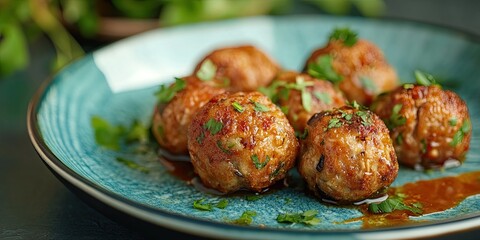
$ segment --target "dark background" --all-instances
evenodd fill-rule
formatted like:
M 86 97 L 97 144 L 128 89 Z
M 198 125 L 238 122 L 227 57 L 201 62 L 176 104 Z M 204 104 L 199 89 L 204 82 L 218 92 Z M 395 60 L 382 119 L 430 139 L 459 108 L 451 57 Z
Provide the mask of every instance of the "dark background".
M 54 176 L 41 161 L 31 144 L 26 129 L 26 115 L 28 102 L 41 83 L 50 76 L 50 65 L 55 52 L 47 38 L 41 38 L 30 44 L 31 60 L 29 66 L 24 70 L 7 77 L 0 79 L 0 239 L 136 239 L 153 238 L 144 234 L 138 229 L 128 228 L 107 218 L 88 206 L 73 194 L 59 181 Z M 480 1 L 472 0 L 386 0 L 387 10 L 384 17 L 393 18 L 410 19 L 453 27 L 480 36 Z M 476 235 L 480 235 L 480 230 L 472 232 L 461 233 L 453 236 L 444 236 L 439 239 L 475 239 Z M 194 237 L 168 231 L 156 238 L 165 238 L 186 239 Z M 89 52 L 103 45 L 90 41 L 81 41 L 82 46 Z M 296 5 L 294 12 L 299 13 L 309 13 L 316 12 L 306 6 Z

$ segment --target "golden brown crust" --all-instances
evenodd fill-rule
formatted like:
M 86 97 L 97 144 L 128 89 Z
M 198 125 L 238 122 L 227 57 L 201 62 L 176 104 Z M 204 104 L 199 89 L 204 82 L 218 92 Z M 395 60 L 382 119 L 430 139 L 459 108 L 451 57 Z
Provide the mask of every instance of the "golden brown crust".
M 320 197 L 327 196 L 341 203 L 349 203 L 366 199 L 385 187 L 389 186 L 396 178 L 398 171 L 398 165 L 393 146 L 386 127 L 379 117 L 367 110 L 359 110 L 346 106 L 339 109 L 318 113 L 311 118 L 307 126 L 308 135 L 301 143 L 298 170 L 306 181 L 309 189 Z
M 370 105 L 376 96 L 380 93 L 392 90 L 397 86 L 397 76 L 395 70 L 388 63 L 380 49 L 373 44 L 365 40 L 359 40 L 351 47 L 344 45 L 342 41 L 332 40 L 325 47 L 315 50 L 307 60 L 306 69 L 309 63 L 315 62 L 318 57 L 328 54 L 333 57 L 332 68 L 339 74 L 343 76 L 343 80 L 339 83 L 339 88 L 345 95 L 348 100 L 353 101 L 354 100 L 364 105 Z
M 183 78 L 186 82 L 186 87 L 175 95 L 172 100 L 165 104 L 160 103 L 155 108 L 152 123 L 152 131 L 159 145 L 172 153 L 179 154 L 188 154 L 187 143 L 187 129 L 194 115 L 198 109 L 209 101 L 215 95 L 225 92 L 225 90 L 220 88 L 199 84 L 198 80 L 192 76 Z
M 470 124 L 470 119 L 467 107 L 464 101 L 457 95 L 450 91 L 445 91 L 437 86 L 420 86 L 416 85 L 411 87 L 399 87 L 390 93 L 380 96 L 377 101 L 372 105 L 373 109 L 385 122 L 389 123 L 395 105 L 401 105 L 401 109 L 398 113 L 399 116 L 405 118 L 405 124 L 390 124 L 391 131 L 390 134 L 393 139 L 398 158 L 401 163 L 411 167 L 421 166 L 425 168 L 433 168 L 443 166 L 446 160 L 453 159 L 463 161 L 470 144 L 471 131 L 468 131 L 457 144 L 453 144 L 452 142 L 464 123 Z
M 212 99 L 198 111 L 189 127 L 188 136 L 188 147 L 194 169 L 206 186 L 227 193 L 243 189 L 247 189 L 258 192 L 285 177 L 288 170 L 294 166 L 296 155 L 298 151 L 298 144 L 293 130 L 285 116 L 268 98 L 257 92 L 244 93 L 240 92 L 232 94 L 221 94 Z M 220 130 L 216 133 L 207 127 L 210 120 L 221 124 Z M 263 105 L 268 111 L 255 111 L 255 103 Z M 231 104 L 238 103 L 243 111 L 236 110 Z
M 345 105 L 345 99 L 342 94 L 342 93 L 335 89 L 332 83 L 324 80 L 319 80 L 312 77 L 307 74 L 303 74 L 291 71 L 280 73 L 276 80 L 294 84 L 298 78 L 302 78 L 302 80 L 310 86 L 305 87 L 305 91 L 311 96 L 310 112 L 302 104 L 302 95 L 301 90 L 295 89 L 289 89 L 287 96 L 278 96 L 278 104 L 283 109 L 290 123 L 296 131 L 303 132 L 308 121 L 315 113 L 340 107 Z M 278 91 L 282 91 L 285 87 L 280 87 Z M 324 95 L 319 97 L 318 95 Z
M 212 52 L 199 62 L 194 71 L 194 75 L 196 74 L 204 62 L 208 59 L 217 67 L 216 75 L 214 80 L 205 82 L 207 84 L 213 84 L 217 86 L 226 86 L 226 89 L 230 91 L 255 91 L 260 87 L 268 85 L 274 78 L 279 70 L 278 64 L 260 50 L 252 46 L 241 46 L 237 47 L 234 47 L 218 49 Z

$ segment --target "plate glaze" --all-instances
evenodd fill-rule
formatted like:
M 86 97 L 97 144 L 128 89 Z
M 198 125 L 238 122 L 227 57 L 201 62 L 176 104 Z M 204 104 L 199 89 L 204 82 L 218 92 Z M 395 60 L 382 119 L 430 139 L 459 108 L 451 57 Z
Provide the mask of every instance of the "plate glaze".
M 466 162 L 461 167 L 427 174 L 402 167 L 393 186 L 399 186 L 412 181 L 456 175 L 463 172 L 480 170 L 480 107 L 480 44 L 462 33 L 438 27 L 411 22 L 339 17 L 312 16 L 270 17 L 250 18 L 162 29 L 139 35 L 119 42 L 91 54 L 65 68 L 44 85 L 33 99 L 29 109 L 29 133 L 36 149 L 47 165 L 64 180 L 99 201 L 134 218 L 159 226 L 198 235 L 228 238 L 263 239 L 307 239 L 312 237 L 385 239 L 403 237 L 423 237 L 480 227 L 480 196 L 469 197 L 456 207 L 445 211 L 417 217 L 420 223 L 407 226 L 363 230 L 361 221 L 344 224 L 338 222 L 363 215 L 356 209 L 337 207 L 324 204 L 308 195 L 300 188 L 284 188 L 274 191 L 255 201 L 248 201 L 242 196 L 227 197 L 229 203 L 226 208 L 212 211 L 200 211 L 192 208 L 193 201 L 203 198 L 213 201 L 223 198 L 204 193 L 169 174 L 166 168 L 156 160 L 154 151 L 145 155 L 135 154 L 124 148 L 120 153 L 103 149 L 96 144 L 90 122 L 92 116 L 97 115 L 115 124 L 129 125 L 136 118 L 148 124 L 156 100 L 153 94 L 161 83 L 171 82 L 174 76 L 184 76 L 192 71 L 195 63 L 214 48 L 243 44 L 254 44 L 268 53 L 286 69 L 300 70 L 310 52 L 326 43 L 327 37 L 334 27 L 348 26 L 358 32 L 359 36 L 375 43 L 383 50 L 390 64 L 394 66 L 403 82 L 413 82 L 413 70 L 418 69 L 433 73 L 445 80 L 444 85 L 454 90 L 467 102 L 472 120 L 473 131 L 471 145 Z M 304 211 L 317 208 L 322 223 L 313 227 L 300 224 L 278 224 L 275 219 L 279 213 Z M 255 210 L 257 214 L 251 226 L 238 226 L 227 223 L 239 217 L 246 210 Z M 149 168 L 148 174 L 128 168 L 114 159 L 118 156 L 130 158 Z

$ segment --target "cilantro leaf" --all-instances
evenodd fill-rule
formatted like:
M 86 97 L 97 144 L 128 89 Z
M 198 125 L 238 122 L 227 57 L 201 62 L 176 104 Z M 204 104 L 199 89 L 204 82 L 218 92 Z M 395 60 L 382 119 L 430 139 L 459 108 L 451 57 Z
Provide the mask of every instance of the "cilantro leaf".
M 216 119 L 211 118 L 204 124 L 203 128 L 206 130 L 210 131 L 211 134 L 214 135 L 218 133 L 218 132 L 222 130 L 223 126 L 224 125 L 220 122 L 215 120 Z
M 112 125 L 107 121 L 97 116 L 93 116 L 91 119 L 91 124 L 94 131 L 95 139 L 96 143 L 101 146 L 108 149 L 115 150 L 120 150 L 120 142 L 125 132 L 125 128 L 120 125 L 116 126 Z
M 149 173 L 149 169 L 145 167 L 140 165 L 133 161 L 125 158 L 120 157 L 116 157 L 116 160 L 120 163 L 121 163 L 126 166 L 132 169 L 140 171 L 144 173 Z
M 254 110 L 258 112 L 267 112 L 271 110 L 266 106 L 260 103 L 254 101 L 250 101 L 254 104 Z
M 351 29 L 347 27 L 345 28 L 338 28 L 334 29 L 334 30 L 329 37 L 329 40 L 338 40 L 343 41 L 343 44 L 350 47 L 354 45 L 358 40 L 358 38 L 357 33 L 351 30 Z
M 264 168 L 269 161 L 270 161 L 270 157 L 267 155 L 265 160 L 264 162 L 260 162 L 258 156 L 255 154 L 251 156 L 251 160 L 252 160 L 254 164 L 256 169 L 260 169 Z
M 301 213 L 291 213 L 279 214 L 276 219 L 278 223 L 302 223 L 306 225 L 316 225 L 320 223 L 320 219 L 316 217 L 319 211 L 315 210 L 309 210 Z
M 233 220 L 231 223 L 235 224 L 244 225 L 250 225 L 253 221 L 253 217 L 254 217 L 258 214 L 254 211 L 246 210 L 248 211 L 244 211 L 241 216 L 237 219 Z
M 332 118 L 331 120 L 330 118 L 327 128 L 327 130 L 333 128 L 337 128 L 342 126 L 343 124 L 340 119 L 336 118 Z
M 310 93 L 304 89 L 302 89 L 301 92 L 301 99 L 303 108 L 308 112 L 311 112 L 312 110 L 312 97 Z
M 230 154 L 231 153 L 229 149 L 225 148 L 222 144 L 221 140 L 217 140 L 216 144 L 219 149 L 223 152 L 227 154 Z
M 244 198 L 248 201 L 256 201 L 262 198 L 264 196 L 258 195 L 249 195 Z
M 148 142 L 149 134 L 149 130 L 147 126 L 146 126 L 141 122 L 137 120 L 135 120 L 128 131 L 126 137 L 127 142 L 130 142 L 137 141 L 141 143 L 145 143 Z M 163 126 L 161 129 L 160 135 L 164 134 L 163 130 Z M 161 128 L 157 129 L 160 130 L 160 129 Z
M 399 114 L 403 106 L 403 104 L 397 104 L 392 108 L 392 112 L 389 119 L 386 121 L 385 121 L 388 128 L 389 129 L 391 130 L 406 123 L 406 117 L 403 116 Z
M 462 142 L 464 138 L 465 135 L 469 133 L 471 129 L 471 125 L 469 120 L 465 120 L 460 128 L 455 134 L 453 137 L 452 141 L 450 143 L 451 146 L 455 146 Z
M 399 195 L 394 195 L 396 196 L 391 196 L 384 201 L 379 203 L 373 203 L 369 204 L 368 208 L 370 212 L 375 213 L 388 213 L 392 212 L 396 210 L 406 210 L 418 215 L 422 213 L 422 208 L 421 210 L 422 205 L 419 203 L 415 203 L 410 206 L 405 204 L 403 201 L 405 196 Z
M 196 75 L 200 80 L 204 81 L 208 81 L 212 80 L 215 76 L 216 75 L 217 67 L 210 59 L 206 59 L 202 64 L 196 74 Z
M 457 119 L 458 118 L 454 117 L 450 119 L 449 120 L 449 125 L 452 126 L 456 126 L 457 124 Z
M 324 103 L 328 105 L 332 103 L 332 99 L 330 95 L 326 92 L 321 92 L 315 91 L 314 94 L 315 97 Z
M 186 81 L 180 78 L 175 78 L 175 83 L 168 87 L 165 86 L 167 85 L 161 85 L 159 90 L 154 94 L 157 98 L 158 102 L 163 103 L 167 103 L 171 101 L 177 92 L 181 91 L 182 90 L 186 87 Z
M 224 209 L 226 208 L 228 204 L 228 200 L 224 199 L 221 200 L 214 206 L 220 209 Z
M 333 83 L 338 83 L 343 80 L 343 77 L 340 75 L 334 70 L 332 65 L 333 61 L 333 57 L 330 55 L 322 55 L 317 58 L 314 62 L 308 64 L 307 69 L 308 74 L 316 78 L 323 79 L 330 81 Z
M 205 201 L 205 199 L 198 199 L 200 200 L 195 200 L 193 203 L 193 208 L 203 211 L 209 211 L 213 210 L 213 205 L 209 203 L 204 203 Z

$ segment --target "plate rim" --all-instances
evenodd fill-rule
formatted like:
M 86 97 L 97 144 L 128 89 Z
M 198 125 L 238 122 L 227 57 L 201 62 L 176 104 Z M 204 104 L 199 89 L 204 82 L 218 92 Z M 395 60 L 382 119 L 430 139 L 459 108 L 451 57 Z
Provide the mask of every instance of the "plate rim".
M 27 131 L 34 148 L 44 163 L 60 177 L 82 192 L 112 208 L 140 220 L 145 221 L 158 227 L 168 228 L 176 231 L 208 237 L 232 237 L 232 232 L 241 232 L 241 238 L 256 238 L 260 237 L 266 239 L 276 239 L 290 236 L 301 237 L 321 236 L 325 237 L 334 236 L 373 239 L 397 239 L 400 232 L 404 238 L 419 237 L 431 237 L 476 229 L 480 229 L 480 212 L 449 219 L 411 225 L 371 229 L 337 230 L 308 230 L 277 228 L 262 228 L 255 226 L 241 226 L 173 213 L 138 202 L 129 199 L 103 187 L 77 173 L 62 162 L 48 147 L 43 139 L 38 124 L 37 114 L 45 95 L 50 87 L 54 85 L 60 73 L 71 66 L 88 59 L 93 53 L 110 45 L 110 43 L 74 61 L 46 79 L 36 91 L 29 103 L 27 111 Z M 413 23 L 425 28 L 434 28 L 441 31 L 446 31 L 450 34 L 454 34 L 471 42 L 480 43 L 480 36 L 470 32 L 450 26 L 394 17 L 375 19 L 369 19 L 352 16 L 327 16 L 331 18 L 346 18 L 366 21 L 391 22 L 398 24 Z M 245 19 L 253 20 L 262 19 L 294 19 L 324 17 L 327 15 L 315 14 L 303 14 L 301 15 L 246 17 L 213 22 L 205 22 L 170 28 L 194 28 L 203 25 L 225 24 L 227 22 L 234 22 Z M 160 28 L 133 36 L 125 39 L 137 38 L 155 31 L 164 31 Z M 189 228 L 177 223 L 188 224 L 195 229 Z M 123 39 L 112 44 L 126 41 Z M 451 227 L 458 224 L 458 227 Z M 213 229 L 218 231 L 209 231 Z

